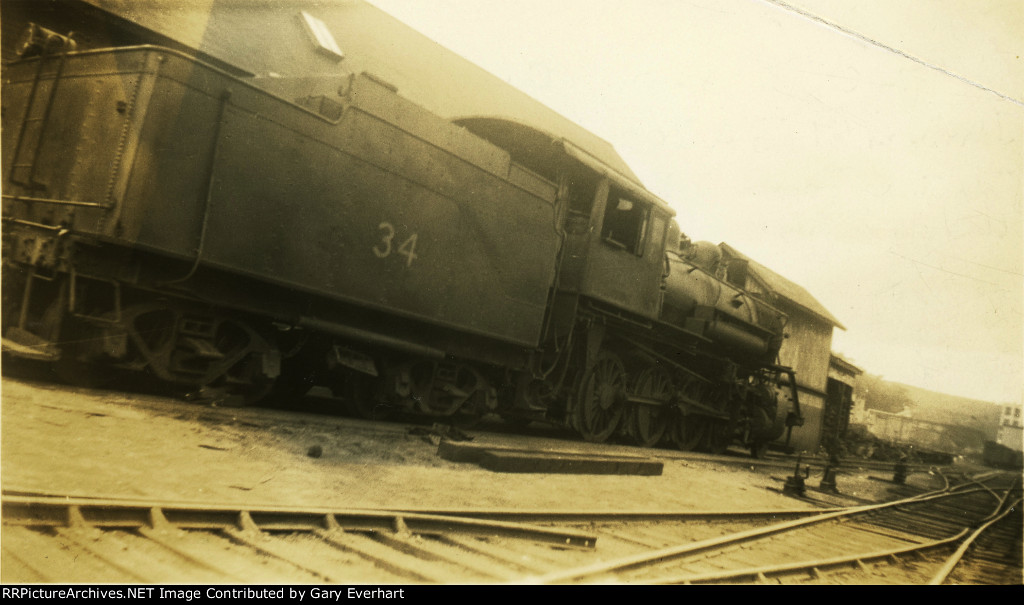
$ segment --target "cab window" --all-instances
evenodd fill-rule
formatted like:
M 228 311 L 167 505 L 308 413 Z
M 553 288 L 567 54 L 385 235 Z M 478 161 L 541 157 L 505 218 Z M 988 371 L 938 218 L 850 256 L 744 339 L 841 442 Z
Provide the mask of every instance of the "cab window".
M 665 230 L 667 225 L 665 217 L 656 212 L 651 215 L 647 239 L 648 239 L 645 256 L 650 259 L 656 257 L 661 258 L 664 248 L 664 244 Z
M 643 244 L 645 240 L 650 209 L 648 205 L 633 198 L 624 191 L 613 186 L 609 192 L 602 229 L 602 239 L 610 245 L 621 248 L 637 255 L 642 255 L 644 251 Z

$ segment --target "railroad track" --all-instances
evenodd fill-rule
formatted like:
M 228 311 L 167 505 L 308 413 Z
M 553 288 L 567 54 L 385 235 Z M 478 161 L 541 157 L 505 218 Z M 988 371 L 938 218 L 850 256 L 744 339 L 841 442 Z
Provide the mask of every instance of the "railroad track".
M 938 492 L 919 495 L 888 503 L 835 510 L 716 538 L 653 550 L 577 568 L 557 571 L 538 579 L 545 583 L 585 582 L 664 583 L 889 583 L 908 584 L 941 583 L 962 559 L 967 550 L 967 541 L 980 533 L 971 530 L 998 518 L 1000 527 L 1021 527 L 1019 486 L 995 488 L 973 481 Z M 997 574 L 961 573 L 959 581 L 966 583 L 988 583 L 998 577 L 1000 583 L 1021 584 L 1020 564 L 1004 560 Z M 996 550 L 1013 548 L 1003 540 Z
M 658 513 L 654 512 L 518 511 L 477 510 L 407 511 L 258 508 L 7 494 L 3 495 L 3 582 L 231 583 L 238 582 L 289 583 L 710 583 L 773 582 L 922 584 L 932 582 L 1021 584 L 1019 491 L 1001 475 L 879 505 L 816 510 Z M 1005 556 L 1016 544 L 1017 559 Z
M 319 510 L 278 507 L 256 508 L 139 501 L 4 494 L 2 505 L 3 582 L 229 583 L 234 582 L 303 583 L 468 583 L 523 582 L 557 569 L 574 567 L 605 557 L 641 551 L 678 541 L 729 533 L 737 529 L 817 513 L 807 510 L 726 513 L 718 512 L 570 512 L 493 510 L 445 511 Z

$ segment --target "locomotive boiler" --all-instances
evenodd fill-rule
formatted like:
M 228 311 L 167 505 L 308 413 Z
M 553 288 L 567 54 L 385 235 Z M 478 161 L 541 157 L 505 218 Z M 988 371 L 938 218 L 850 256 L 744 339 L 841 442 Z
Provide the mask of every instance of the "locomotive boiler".
M 721 450 L 737 439 L 757 452 L 800 419 L 793 371 L 775 364 L 787 318 L 771 305 L 738 287 L 707 244 L 691 244 L 681 234 L 669 205 L 573 142 L 513 120 L 483 116 L 446 120 L 403 97 L 396 87 L 367 71 L 306 81 L 299 90 L 240 75 L 180 50 L 148 45 L 79 50 L 62 36 L 35 26 L 21 59 L 3 67 L 3 346 L 6 354 L 48 361 L 65 380 L 94 383 L 116 372 L 145 373 L 186 390 L 220 394 L 238 403 L 299 397 L 314 386 L 327 387 L 370 416 L 387 409 L 441 417 L 499 415 L 514 421 L 536 420 L 567 425 L 592 442 L 619 436 L 640 444 Z M 779 391 L 786 390 L 794 409 L 778 410 Z

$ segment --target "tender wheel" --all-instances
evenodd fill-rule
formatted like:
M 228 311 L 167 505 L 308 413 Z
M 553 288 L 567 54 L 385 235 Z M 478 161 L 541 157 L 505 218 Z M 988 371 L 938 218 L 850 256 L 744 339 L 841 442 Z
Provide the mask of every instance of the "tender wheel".
M 679 413 L 675 415 L 672 421 L 671 439 L 678 449 L 684 451 L 690 451 L 696 448 L 701 442 L 706 430 L 706 420 L 696 415 Z
M 280 382 L 278 377 L 272 378 L 264 374 L 264 353 L 254 353 L 248 355 L 245 359 L 230 369 L 224 376 L 222 380 L 218 380 L 227 391 L 228 395 L 223 404 L 232 407 L 244 407 L 256 405 L 262 403 L 272 396 Z
M 585 440 L 593 442 L 604 442 L 616 431 L 623 415 L 623 402 L 626 384 L 626 374 L 624 366 L 617 356 L 608 352 L 601 352 L 593 367 L 585 376 L 577 393 L 575 411 L 575 426 Z
M 252 384 L 244 386 L 238 389 L 238 394 L 241 398 L 240 407 L 244 407 L 251 406 L 263 403 L 274 393 L 274 389 L 277 383 L 275 379 L 261 377 L 254 380 Z
M 654 366 L 643 370 L 637 378 L 634 391 L 638 396 L 663 402 L 661 406 L 638 404 L 632 406 L 629 413 L 628 433 L 634 442 L 643 447 L 653 447 L 661 441 L 668 427 L 669 411 L 668 405 L 672 398 L 674 390 L 671 375 L 660 367 Z

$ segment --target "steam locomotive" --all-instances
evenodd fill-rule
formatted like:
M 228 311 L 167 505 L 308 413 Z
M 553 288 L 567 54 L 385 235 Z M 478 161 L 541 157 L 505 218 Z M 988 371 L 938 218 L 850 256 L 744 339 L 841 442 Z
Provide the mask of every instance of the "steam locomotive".
M 446 120 L 405 98 L 388 82 L 366 71 L 326 81 L 310 94 L 289 97 L 178 49 L 149 45 L 77 50 L 68 38 L 33 25 L 19 59 L 4 67 L 2 95 L 3 271 L 2 335 L 5 354 L 50 362 L 63 379 L 96 381 L 112 370 L 146 373 L 187 390 L 221 393 L 239 403 L 299 397 L 314 386 L 329 388 L 370 416 L 387 409 L 440 417 L 499 415 L 517 423 L 536 420 L 566 425 L 591 442 L 621 437 L 644 446 L 663 444 L 720 451 L 737 440 L 757 452 L 801 420 L 793 371 L 776 363 L 787 317 L 773 306 L 739 287 L 742 266 L 724 266 L 716 245 L 688 241 L 666 203 L 570 141 L 510 120 L 486 117 Z

